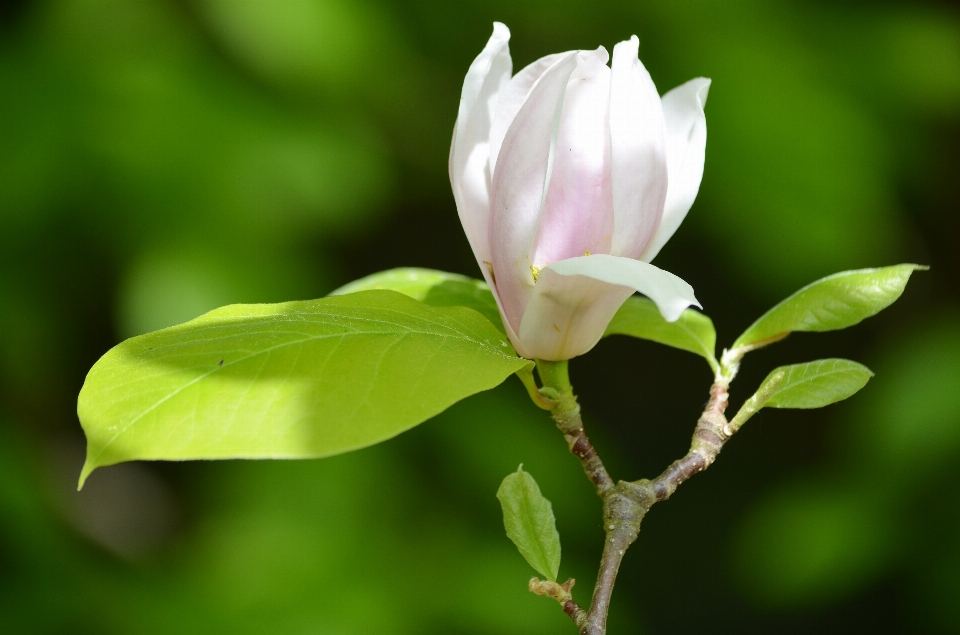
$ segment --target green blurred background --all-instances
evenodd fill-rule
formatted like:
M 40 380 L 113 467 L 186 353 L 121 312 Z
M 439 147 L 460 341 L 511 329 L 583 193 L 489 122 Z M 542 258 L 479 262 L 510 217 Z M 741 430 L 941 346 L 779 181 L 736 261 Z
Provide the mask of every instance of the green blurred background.
M 425 266 L 478 275 L 450 195 L 445 165 L 462 77 L 498 19 L 512 27 L 515 70 L 547 53 L 612 44 L 637 33 L 643 58 L 662 92 L 696 75 L 712 76 L 706 172 L 697 204 L 656 263 L 690 281 L 726 344 L 760 312 L 804 283 L 834 271 L 909 261 L 929 264 L 894 307 L 848 332 L 798 335 L 749 357 L 733 391 L 735 407 L 774 365 L 842 355 L 868 364 L 878 375 L 854 400 L 819 411 L 764 411 L 730 444 L 713 468 L 649 515 L 616 590 L 610 633 L 957 633 L 960 624 L 960 6 L 930 1 L 526 0 L 5 0 L 0 6 L 0 632 L 20 634 L 536 634 L 574 631 L 555 604 L 525 591 L 531 571 L 504 536 L 495 492 L 501 478 L 522 461 L 554 503 L 564 549 L 561 575 L 580 579 L 575 595 L 586 603 L 602 543 L 598 502 L 547 416 L 531 405 L 514 379 L 381 446 L 321 461 L 127 464 L 98 471 L 79 495 L 74 489 L 84 449 L 74 403 L 86 371 L 107 349 L 125 337 L 184 321 L 221 304 L 315 298 L 360 275 L 395 266 Z M 693 355 L 619 338 L 571 364 L 595 443 L 617 477 L 652 476 L 683 453 L 710 382 L 708 368 Z

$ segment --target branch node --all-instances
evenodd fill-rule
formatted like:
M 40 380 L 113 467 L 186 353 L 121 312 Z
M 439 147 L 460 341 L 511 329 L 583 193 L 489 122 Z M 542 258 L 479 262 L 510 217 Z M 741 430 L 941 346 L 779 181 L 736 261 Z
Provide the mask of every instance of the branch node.
M 535 594 L 552 598 L 561 604 L 563 610 L 579 628 L 586 622 L 587 614 L 572 598 L 572 589 L 575 584 L 575 579 L 571 578 L 562 584 L 547 580 L 542 581 L 534 576 L 529 582 L 528 589 Z
M 562 604 L 572 599 L 571 591 L 575 583 L 575 579 L 571 578 L 561 584 L 548 580 L 541 581 L 538 577 L 532 577 L 529 582 L 528 587 L 531 592 L 537 595 L 549 597 L 554 599 Z

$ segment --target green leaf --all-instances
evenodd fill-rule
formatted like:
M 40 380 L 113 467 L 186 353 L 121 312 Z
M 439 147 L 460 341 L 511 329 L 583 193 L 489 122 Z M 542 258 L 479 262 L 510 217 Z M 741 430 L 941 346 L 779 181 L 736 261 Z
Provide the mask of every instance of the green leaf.
M 542 494 L 534 478 L 523 470 L 521 465 L 516 472 L 509 475 L 504 479 L 497 493 L 503 512 L 505 529 L 507 534 L 530 565 L 542 575 L 556 582 L 559 568 L 561 553 L 560 541 L 551 504 Z
M 913 271 L 927 269 L 923 266 L 912 264 L 903 264 L 889 267 L 842 272 L 819 280 L 798 291 L 765 313 L 735 341 L 733 348 L 758 346 L 781 338 L 794 331 L 813 331 L 817 332 L 841 329 L 854 325 L 884 309 L 900 297 Z
M 457 274 L 436 270 L 417 268 L 397 268 L 376 273 L 352 282 L 334 291 L 330 295 L 341 295 L 365 290 L 384 289 L 398 292 L 435 307 L 464 306 L 475 310 L 482 314 L 503 333 L 504 328 L 493 294 L 485 282 Z
M 692 309 L 685 310 L 676 322 L 666 322 L 653 301 L 641 296 L 631 296 L 620 308 L 605 331 L 604 336 L 621 334 L 649 340 L 694 353 L 706 359 L 713 369 L 717 371 L 718 365 L 714 356 L 716 336 L 713 324 L 709 317 Z
M 476 312 L 458 307 L 433 308 L 393 291 L 370 291 L 337 297 L 269 305 L 233 305 L 218 309 L 184 324 L 133 338 L 111 349 L 91 368 L 78 398 L 78 413 L 89 444 L 80 484 L 97 467 L 138 459 L 307 458 L 332 455 L 378 443 L 420 423 L 469 395 L 495 387 L 511 374 L 532 363 L 515 356 L 503 336 Z
M 848 398 L 864 387 L 873 374 L 869 369 L 858 363 L 843 359 L 824 359 L 818 361 L 779 367 L 770 373 L 757 392 L 762 393 L 769 382 L 775 381 L 778 374 L 783 372 L 783 376 L 775 390 L 763 406 L 767 407 L 808 409 L 822 407 Z

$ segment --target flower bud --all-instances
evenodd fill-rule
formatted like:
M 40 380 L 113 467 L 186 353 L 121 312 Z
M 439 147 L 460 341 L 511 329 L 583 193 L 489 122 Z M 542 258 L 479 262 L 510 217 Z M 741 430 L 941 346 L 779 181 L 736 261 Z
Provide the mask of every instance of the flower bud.
M 694 201 L 702 178 L 706 130 L 703 110 L 710 80 L 695 78 L 661 97 L 638 57 L 637 36 L 615 45 L 611 65 L 605 48 L 548 55 L 512 76 L 508 28 L 495 22 L 493 36 L 469 68 L 464 84 L 450 155 L 450 177 L 460 219 L 485 278 L 494 293 L 509 338 L 520 356 L 558 361 L 585 353 L 597 343 L 619 306 L 637 290 L 654 300 L 666 320 L 675 321 L 686 307 L 698 304 L 690 284 L 648 263 L 674 233 Z

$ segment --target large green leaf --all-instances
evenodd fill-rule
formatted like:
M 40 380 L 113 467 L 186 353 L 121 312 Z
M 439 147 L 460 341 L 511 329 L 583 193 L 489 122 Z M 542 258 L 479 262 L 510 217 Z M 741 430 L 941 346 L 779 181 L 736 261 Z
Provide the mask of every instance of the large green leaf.
M 336 454 L 385 440 L 426 420 L 465 397 L 493 387 L 531 362 L 516 357 L 503 336 L 475 311 L 459 307 L 434 308 L 392 291 L 380 290 L 309 301 L 267 305 L 234 305 L 220 308 L 187 323 L 127 340 L 106 353 L 89 372 L 78 399 L 78 411 L 89 445 L 80 484 L 97 467 L 135 459 L 304 458 Z
M 474 309 L 486 317 L 503 333 L 504 330 L 495 299 L 491 291 L 485 282 L 457 274 L 436 270 L 417 268 L 397 268 L 376 273 L 352 282 L 334 291 L 329 295 L 341 295 L 366 290 L 383 289 L 395 291 L 435 307 L 463 306 Z
M 822 407 L 848 398 L 863 388 L 873 375 L 869 369 L 858 363 L 843 359 L 824 359 L 812 362 L 780 367 L 771 372 L 758 391 L 762 392 L 764 386 L 782 372 L 783 376 L 778 386 L 765 403 L 764 407 L 809 409 Z
M 560 540 L 551 503 L 544 497 L 532 476 L 524 471 L 521 464 L 517 471 L 507 476 L 503 481 L 497 493 L 503 510 L 504 524 L 508 536 L 531 566 L 542 575 L 553 581 L 557 580 L 561 554 Z
M 709 317 L 692 309 L 685 310 L 676 322 L 667 322 L 662 316 L 653 301 L 641 296 L 631 296 L 619 309 L 605 331 L 604 336 L 621 334 L 649 340 L 691 352 L 701 356 L 716 370 L 715 348 L 716 336 L 713 324 Z
M 903 264 L 889 267 L 842 272 L 819 280 L 798 291 L 765 313 L 735 341 L 733 348 L 757 345 L 780 338 L 794 331 L 826 331 L 840 329 L 854 325 L 884 309 L 900 297 L 913 271 L 926 268 L 915 264 Z

